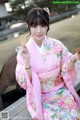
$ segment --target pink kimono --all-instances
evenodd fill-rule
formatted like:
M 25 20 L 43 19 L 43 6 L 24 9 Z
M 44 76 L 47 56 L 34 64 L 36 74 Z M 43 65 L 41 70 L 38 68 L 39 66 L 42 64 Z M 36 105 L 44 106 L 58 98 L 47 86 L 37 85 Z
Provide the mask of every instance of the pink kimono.
M 72 56 L 72 54 L 68 52 L 68 49 L 59 41 L 55 39 L 50 38 L 46 36 L 42 43 L 41 48 L 34 42 L 32 38 L 27 42 L 27 45 L 26 45 L 29 51 L 30 55 L 30 62 L 32 73 L 32 83 L 30 83 L 30 80 L 27 71 L 24 66 L 24 61 L 19 52 L 18 53 L 17 58 L 16 75 L 16 79 L 20 86 L 26 90 L 27 107 L 33 119 L 36 117 L 40 120 L 76 120 L 79 118 L 80 112 L 79 114 L 80 106 L 80 99 L 76 92 L 75 93 L 74 85 L 76 78 L 76 70 L 75 66 L 74 69 L 70 71 L 67 70 L 67 65 L 70 60 Z

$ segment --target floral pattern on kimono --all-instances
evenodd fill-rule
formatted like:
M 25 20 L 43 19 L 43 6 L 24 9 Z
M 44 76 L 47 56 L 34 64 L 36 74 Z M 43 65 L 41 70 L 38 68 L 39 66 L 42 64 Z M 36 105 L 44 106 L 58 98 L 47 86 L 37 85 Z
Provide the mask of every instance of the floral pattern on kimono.
M 75 84 L 76 76 L 76 72 L 75 65 L 73 69 L 74 70 L 68 71 L 67 69 L 67 65 L 70 60 L 72 56 L 72 54 L 68 52 L 68 50 L 60 41 L 47 37 L 44 38 L 41 48 L 42 54 L 40 54 L 37 48 L 33 42 L 32 41 L 32 37 L 27 44 L 27 47 L 30 53 L 30 61 L 32 73 L 32 83 L 31 85 L 30 80 L 27 72 L 24 67 L 24 62 L 22 58 L 18 52 L 17 58 L 17 62 L 16 73 L 17 82 L 27 91 L 27 106 L 30 113 L 32 117 L 33 118 L 37 117 L 40 120 L 69 120 L 77 120 L 79 112 L 76 103 L 74 99 L 75 96 L 78 104 L 79 106 L 80 104 L 79 97 L 77 96 L 75 91 L 73 87 L 74 82 Z M 71 92 L 74 96 L 74 97 L 71 94 Z M 44 91 L 43 93 L 41 92 Z M 72 114 L 75 113 L 74 115 Z M 26 82 L 25 80 L 26 78 Z M 69 113 L 68 111 L 69 109 Z
M 43 110 L 44 115 L 45 119 L 46 120 L 78 120 L 79 116 L 79 111 L 78 113 L 77 105 L 74 101 L 74 99 L 70 92 L 65 88 L 63 88 L 59 89 L 60 90 L 53 92 L 55 93 L 51 92 L 47 94 L 43 94 L 42 96 Z

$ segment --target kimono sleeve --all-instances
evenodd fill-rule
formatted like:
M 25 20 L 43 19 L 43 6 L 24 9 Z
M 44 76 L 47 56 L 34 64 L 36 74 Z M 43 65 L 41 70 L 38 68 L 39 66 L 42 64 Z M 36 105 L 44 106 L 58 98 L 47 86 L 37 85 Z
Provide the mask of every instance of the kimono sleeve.
M 65 81 L 65 82 L 69 82 L 74 85 L 76 80 L 77 75 L 76 74 L 76 65 L 74 65 L 73 69 L 69 71 L 67 68 L 68 68 L 68 64 L 71 59 L 73 55 L 73 54 L 68 51 L 67 47 L 62 44 L 63 48 L 62 53 L 61 66 L 61 72 L 62 76 Z
M 27 71 L 25 69 L 24 65 L 24 61 L 19 52 L 18 51 L 17 58 L 17 63 L 15 72 L 16 78 L 16 80 L 21 87 L 26 90 L 27 88 L 27 79 L 29 82 L 29 77 Z

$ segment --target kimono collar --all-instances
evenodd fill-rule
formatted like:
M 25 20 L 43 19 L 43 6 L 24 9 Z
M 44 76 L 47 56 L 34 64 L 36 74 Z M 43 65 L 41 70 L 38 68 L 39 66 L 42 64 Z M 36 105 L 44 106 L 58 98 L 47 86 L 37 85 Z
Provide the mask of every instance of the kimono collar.
M 45 36 L 42 42 L 42 43 L 41 47 L 38 46 L 34 40 L 33 37 L 30 38 L 32 42 L 33 40 L 34 44 L 40 48 L 41 48 L 43 44 L 45 41 L 46 39 L 47 41 L 47 36 Z
M 41 54 L 42 54 L 42 50 L 43 44 L 46 40 L 47 38 L 45 35 L 44 41 L 43 39 L 42 44 L 40 48 L 36 43 L 32 37 L 31 40 L 34 44 L 40 53 Z

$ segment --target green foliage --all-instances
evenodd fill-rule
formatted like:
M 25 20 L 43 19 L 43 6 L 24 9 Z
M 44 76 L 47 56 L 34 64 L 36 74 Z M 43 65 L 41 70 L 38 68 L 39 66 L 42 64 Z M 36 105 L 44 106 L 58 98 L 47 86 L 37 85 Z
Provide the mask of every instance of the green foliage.
M 43 8 L 44 7 L 48 7 L 50 10 L 50 12 L 53 7 L 53 0 L 42 0 L 38 2 L 35 3 L 38 5 L 38 6 Z
M 58 13 L 58 14 L 61 13 L 73 10 L 74 9 L 76 9 L 76 5 L 70 4 L 53 4 L 53 1 L 65 1 L 63 0 L 40 0 L 39 2 L 36 0 L 37 7 L 38 6 L 44 8 L 44 7 L 48 7 L 51 13 L 53 14 Z M 66 0 L 66 1 L 67 1 L 68 0 Z
M 25 7 L 25 1 L 27 0 L 13 0 L 15 1 L 11 1 L 10 4 L 13 10 L 14 11 L 22 8 L 21 7 L 23 4 Z
M 41 8 L 48 7 L 49 8 L 51 13 L 54 15 L 55 15 L 55 13 L 59 14 L 65 12 L 70 11 L 74 9 L 76 9 L 76 5 L 71 4 L 67 5 L 69 4 L 53 4 L 53 1 L 64 1 L 62 0 L 43 0 L 37 1 L 39 0 L 32 0 L 34 1 L 30 2 L 30 5 L 29 3 L 27 7 L 26 4 L 26 0 L 13 0 L 15 1 L 11 1 L 11 5 L 13 12 L 12 10 L 13 14 L 18 14 L 16 15 L 20 16 L 18 15 L 25 16 L 30 9 L 36 6 L 41 7 Z M 66 1 L 68 0 L 64 0 Z
M 20 15 L 24 17 L 30 9 L 34 7 L 34 4 L 33 3 L 29 4 L 28 5 L 27 7 L 26 0 L 15 0 L 10 2 L 10 6 L 12 7 L 12 13 L 19 16 Z

